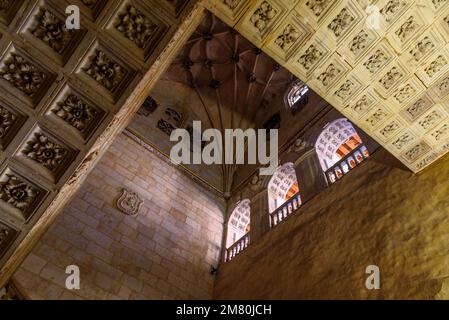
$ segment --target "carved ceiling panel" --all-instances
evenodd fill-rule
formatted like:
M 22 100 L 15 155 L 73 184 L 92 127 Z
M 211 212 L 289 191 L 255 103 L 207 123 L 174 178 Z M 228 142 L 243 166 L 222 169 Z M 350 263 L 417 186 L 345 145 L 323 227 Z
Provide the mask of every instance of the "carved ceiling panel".
M 446 153 L 449 148 L 449 1 L 422 0 L 418 1 L 400 0 L 280 0 L 231 1 L 221 0 L 209 5 L 211 10 L 238 30 L 242 34 L 309 85 L 331 104 L 374 138 L 412 170 L 418 172 Z

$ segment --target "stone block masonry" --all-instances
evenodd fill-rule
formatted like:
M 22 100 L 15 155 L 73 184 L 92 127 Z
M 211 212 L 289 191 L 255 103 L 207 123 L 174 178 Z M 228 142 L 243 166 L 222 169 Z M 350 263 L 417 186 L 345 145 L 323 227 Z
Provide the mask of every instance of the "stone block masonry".
M 418 174 L 384 163 L 390 157 L 383 151 L 376 154 L 345 177 L 306 203 L 294 214 L 264 235 L 232 260 L 220 266 L 215 285 L 214 298 L 221 299 L 432 299 L 449 299 L 449 253 L 449 157 L 447 156 Z M 365 287 L 366 269 L 370 265 L 377 265 L 380 270 L 380 290 L 369 290 Z
M 13 279 L 30 299 L 211 299 L 215 277 L 209 274 L 211 264 L 217 265 L 220 258 L 224 205 L 218 198 L 200 187 L 189 178 L 123 134 L 118 138 L 93 171 L 75 197 L 16 272 Z M 124 186 L 138 193 L 145 200 L 137 217 L 128 216 L 116 209 L 115 203 Z M 65 268 L 69 265 L 80 266 L 81 278 L 81 290 L 68 290 L 65 286 Z

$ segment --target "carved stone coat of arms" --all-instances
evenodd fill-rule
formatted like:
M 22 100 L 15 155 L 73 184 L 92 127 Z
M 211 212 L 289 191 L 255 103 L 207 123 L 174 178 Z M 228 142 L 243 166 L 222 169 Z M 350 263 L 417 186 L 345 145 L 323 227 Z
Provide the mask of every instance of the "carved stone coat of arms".
M 117 201 L 117 205 L 118 209 L 128 215 L 132 216 L 136 216 L 139 212 L 139 210 L 142 204 L 143 204 L 143 200 L 140 198 L 138 194 L 132 191 L 125 189 L 123 189 L 122 194 Z

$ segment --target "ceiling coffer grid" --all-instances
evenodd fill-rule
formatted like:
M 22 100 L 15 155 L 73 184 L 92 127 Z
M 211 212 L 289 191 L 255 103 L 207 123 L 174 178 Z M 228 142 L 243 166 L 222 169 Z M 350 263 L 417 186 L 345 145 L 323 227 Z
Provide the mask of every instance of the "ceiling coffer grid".
M 413 171 L 417 173 L 449 151 L 449 0 L 380 0 L 376 1 L 362 0 L 256 0 L 252 1 L 236 0 L 213 1 L 209 8 L 222 19 L 296 75 L 352 121 L 369 134 Z
M 146 71 L 147 72 L 160 51 L 169 42 L 178 22 L 177 16 L 187 1 L 138 1 L 74 0 L 69 3 L 58 0 L 1 0 L 0 6 L 0 109 L 0 266 L 5 262 L 35 224 L 87 155 L 97 139 L 121 108 Z M 79 5 L 82 22 L 80 30 L 68 31 L 65 26 L 66 8 L 70 4 Z

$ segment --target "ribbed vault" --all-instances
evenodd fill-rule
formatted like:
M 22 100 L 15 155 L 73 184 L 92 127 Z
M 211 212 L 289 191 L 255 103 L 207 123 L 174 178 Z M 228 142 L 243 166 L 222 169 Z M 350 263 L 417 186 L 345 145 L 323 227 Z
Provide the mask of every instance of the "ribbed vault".
M 279 96 L 283 96 L 287 89 L 296 78 L 231 28 L 209 13 L 194 33 L 168 71 L 164 78 L 188 85 L 194 90 L 202 105 L 202 110 L 193 110 L 202 123 L 202 129 L 213 128 L 221 130 L 240 128 L 244 130 L 248 128 L 262 128 L 271 115 L 270 107 Z M 228 191 L 232 184 L 232 178 L 235 166 L 229 165 L 222 165 L 224 190 Z

